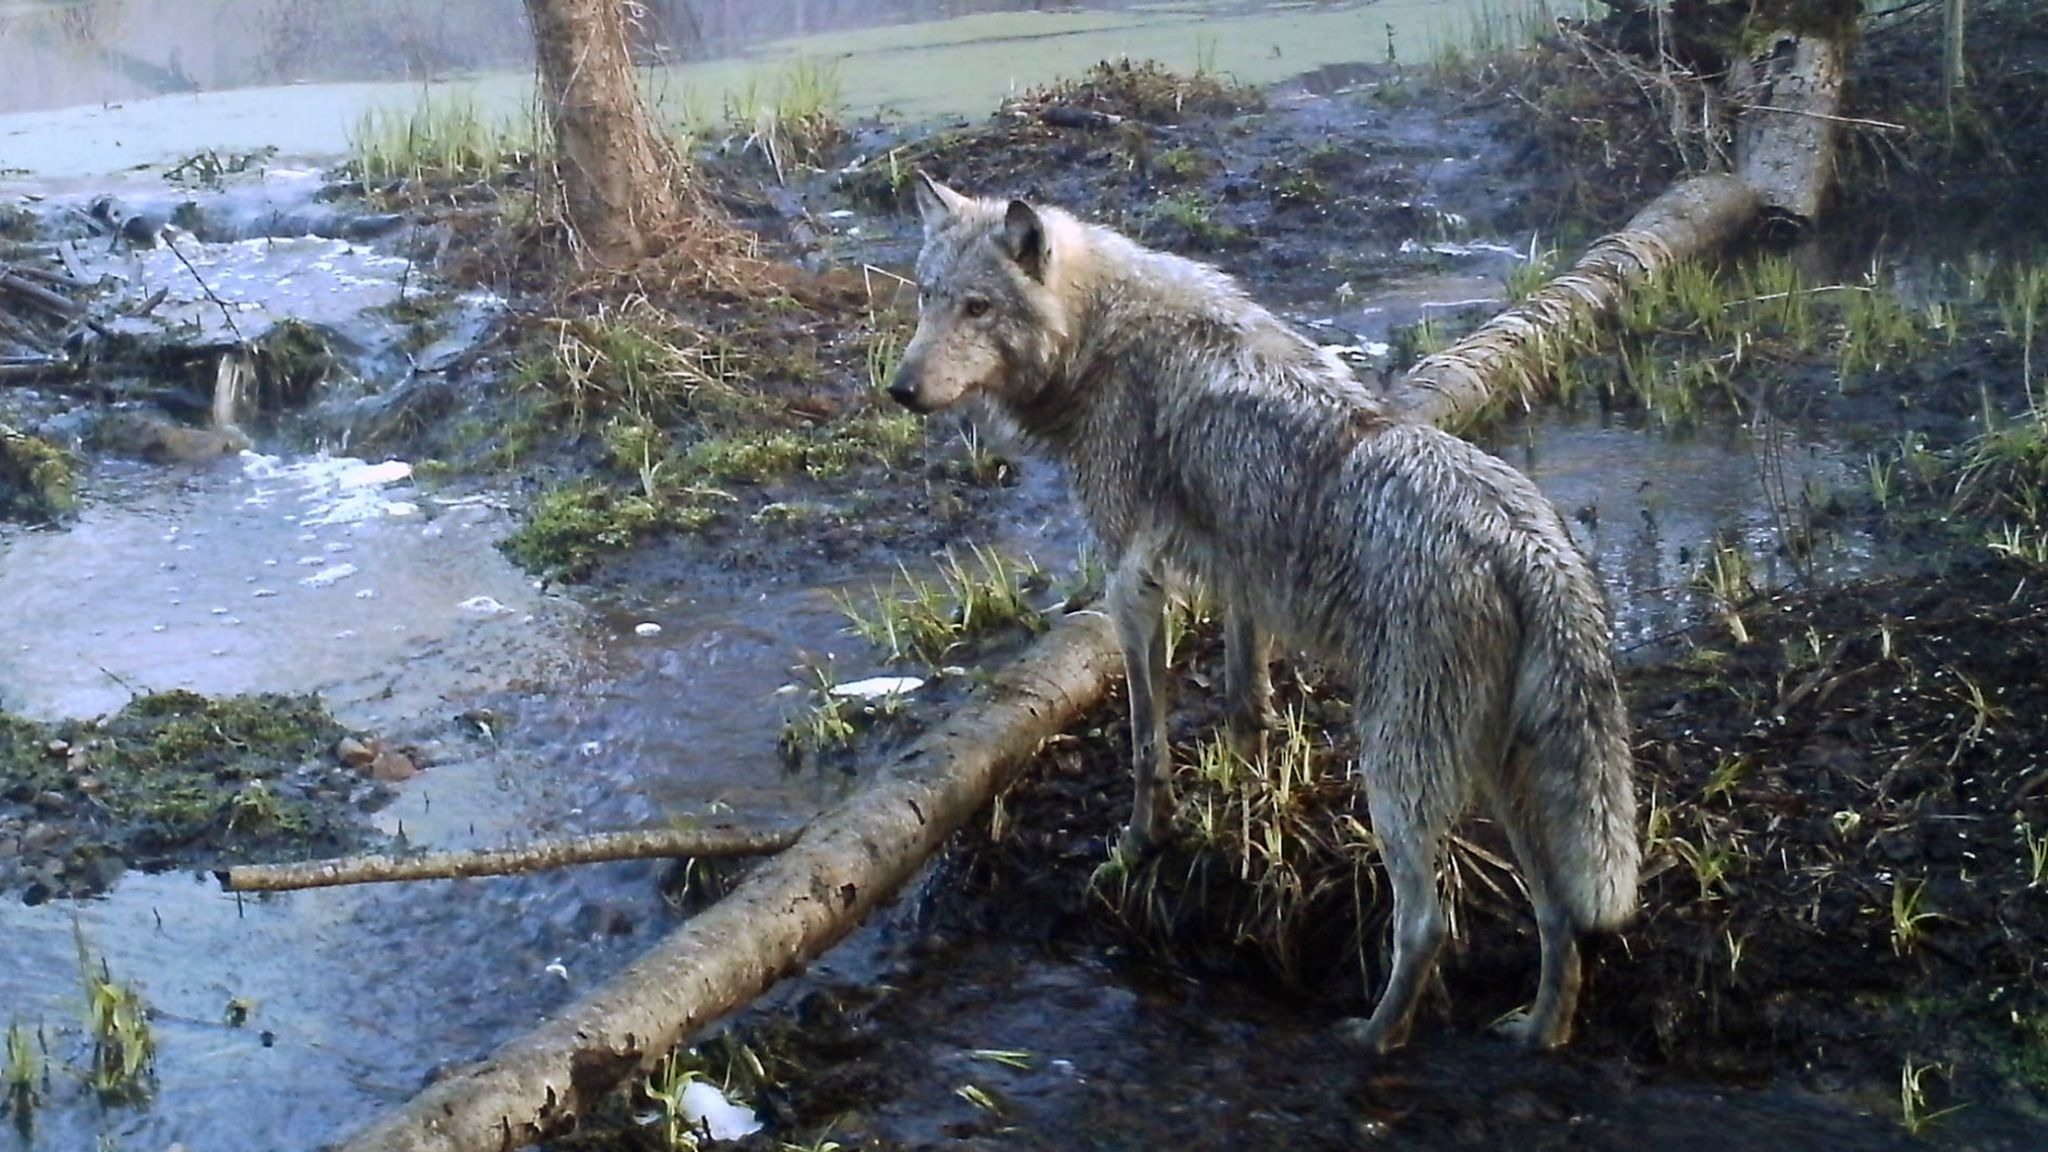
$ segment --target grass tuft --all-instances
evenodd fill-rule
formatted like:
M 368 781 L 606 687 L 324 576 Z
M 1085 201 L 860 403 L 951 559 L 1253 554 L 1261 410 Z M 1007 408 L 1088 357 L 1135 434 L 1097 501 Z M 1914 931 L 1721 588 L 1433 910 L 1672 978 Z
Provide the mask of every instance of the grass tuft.
M 891 662 L 913 661 L 936 666 L 971 640 L 1017 629 L 1035 632 L 1045 628 L 1043 613 L 1032 601 L 1050 586 L 1044 571 L 1031 561 L 1018 562 L 975 544 L 966 559 L 948 549 L 935 580 L 919 578 L 904 567 L 888 589 L 871 590 L 867 600 L 842 595 L 839 602 L 852 633 L 884 652 Z

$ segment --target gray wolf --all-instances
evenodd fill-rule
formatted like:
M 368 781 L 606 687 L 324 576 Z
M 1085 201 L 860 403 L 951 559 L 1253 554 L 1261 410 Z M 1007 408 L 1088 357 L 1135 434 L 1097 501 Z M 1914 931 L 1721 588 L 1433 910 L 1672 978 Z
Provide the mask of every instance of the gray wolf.
M 1231 736 L 1243 748 L 1271 724 L 1266 654 L 1272 638 L 1308 652 L 1348 676 L 1354 695 L 1360 778 L 1393 893 L 1393 959 L 1386 987 L 1370 1019 L 1345 1025 L 1347 1037 L 1378 1052 L 1402 1044 L 1447 932 L 1435 872 L 1449 825 L 1477 797 L 1505 829 L 1533 901 L 1542 954 L 1537 999 L 1503 1030 L 1536 1047 L 1568 1041 L 1580 980 L 1579 935 L 1618 926 L 1634 909 L 1640 858 L 1625 712 L 1613 671 L 1605 596 L 1553 507 L 1523 474 L 1438 428 L 1397 418 L 1338 362 L 1249 299 L 1229 277 L 1048 207 L 968 197 L 922 176 L 916 193 L 925 235 L 918 263 L 919 324 L 888 390 L 904 406 L 926 413 L 977 400 L 1062 464 L 1111 570 L 1106 600 L 1124 651 L 1132 724 L 1136 796 L 1121 851 L 1141 854 L 1165 836 L 1171 811 L 1164 707 L 1163 596 L 1176 580 L 1202 581 L 1225 607 L 1225 691 Z

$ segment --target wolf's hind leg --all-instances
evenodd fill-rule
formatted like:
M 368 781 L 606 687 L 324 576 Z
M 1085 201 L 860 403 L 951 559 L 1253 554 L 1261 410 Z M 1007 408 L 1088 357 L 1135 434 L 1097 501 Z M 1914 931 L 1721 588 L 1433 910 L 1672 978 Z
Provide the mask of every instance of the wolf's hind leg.
M 1553 1048 L 1569 1042 L 1582 975 L 1577 926 L 1567 906 L 1558 899 L 1565 879 L 1541 823 L 1540 807 L 1526 798 L 1518 801 L 1498 794 L 1489 797 L 1495 817 L 1504 828 L 1532 899 L 1539 933 L 1541 964 L 1537 997 L 1529 1010 L 1509 1018 L 1497 1027 L 1502 1035 L 1534 1048 Z M 1510 779 L 1526 768 L 1518 763 L 1510 763 Z
M 1376 1052 L 1385 1052 L 1405 1044 L 1424 986 L 1434 969 L 1448 929 L 1436 885 L 1436 856 L 1455 809 L 1447 805 L 1439 783 L 1425 778 L 1423 765 L 1380 762 L 1368 743 L 1364 758 L 1369 810 L 1393 895 L 1393 963 L 1383 994 L 1368 1020 L 1345 1022 L 1344 1038 Z
M 1123 649 L 1129 694 L 1134 782 L 1133 814 L 1119 846 L 1123 854 L 1134 859 L 1144 855 L 1166 838 L 1172 810 L 1166 716 L 1164 708 L 1165 670 L 1164 589 L 1156 576 L 1142 563 L 1127 559 L 1113 574 L 1106 597 Z
M 1541 972 L 1537 997 L 1529 1011 L 1512 1016 L 1497 1027 L 1501 1035 L 1531 1048 L 1555 1048 L 1569 1042 L 1583 972 L 1575 926 L 1561 904 L 1538 904 L 1537 915 L 1541 953 Z
M 1280 724 L 1271 706 L 1271 685 L 1269 668 L 1270 638 L 1253 614 L 1246 597 L 1234 591 L 1227 596 L 1225 608 L 1225 691 L 1228 719 L 1227 736 L 1232 751 L 1248 761 L 1262 761 L 1267 751 L 1267 733 Z

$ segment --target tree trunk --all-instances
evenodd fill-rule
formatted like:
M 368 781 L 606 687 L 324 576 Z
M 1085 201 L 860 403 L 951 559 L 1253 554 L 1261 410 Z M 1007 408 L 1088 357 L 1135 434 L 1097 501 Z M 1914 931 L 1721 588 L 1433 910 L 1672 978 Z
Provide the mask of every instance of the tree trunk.
M 1834 149 L 1849 49 L 1847 41 L 1780 34 L 1754 56 L 1738 61 L 1731 73 L 1731 86 L 1742 110 L 1736 133 L 1736 172 L 1756 193 L 1769 213 L 1802 225 L 1818 217 L 1832 182 Z
M 524 0 L 534 37 L 541 95 L 555 149 L 556 175 L 568 225 L 579 251 L 603 264 L 625 263 L 649 254 L 663 233 L 682 219 L 681 163 L 654 125 L 637 87 L 621 0 Z
M 564 1128 L 627 1075 L 647 1069 L 692 1033 L 763 992 L 780 977 L 839 940 L 921 868 L 925 860 L 1002 786 L 1045 739 L 1073 724 L 1100 701 L 1121 664 L 1111 627 L 1099 612 L 1065 617 L 997 682 L 979 707 L 962 709 L 907 750 L 847 803 L 812 822 L 794 846 L 762 865 L 715 905 L 693 917 L 612 982 L 536 1030 L 505 1045 L 479 1066 L 449 1075 L 341 1146 L 340 1152 L 469 1152 L 520 1147 Z

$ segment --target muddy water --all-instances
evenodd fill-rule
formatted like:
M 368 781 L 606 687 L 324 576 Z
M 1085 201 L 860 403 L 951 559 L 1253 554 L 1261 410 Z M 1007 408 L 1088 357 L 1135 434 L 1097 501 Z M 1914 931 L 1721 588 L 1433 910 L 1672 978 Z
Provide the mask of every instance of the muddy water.
M 2038 1121 L 2003 1109 L 1970 1108 L 1948 1117 L 1932 1137 L 1909 1136 L 1895 1120 L 1896 1102 L 1879 1093 L 1673 1082 L 1621 1060 L 1597 1061 L 1572 1052 L 1538 1055 L 1439 1025 L 1419 1026 L 1415 1045 L 1388 1057 L 1364 1057 L 1331 1042 L 1332 1005 L 1287 1003 L 1223 980 L 1190 981 L 1111 958 L 964 943 L 941 948 L 929 963 L 912 963 L 891 982 L 901 990 L 876 1012 L 871 1027 L 884 1036 L 870 1057 L 874 1096 L 851 1102 L 846 1127 L 892 1146 L 1068 1150 L 1397 1149 L 1406 1152 L 1506 1148 L 1631 1152 L 1648 1148 L 1702 1152 L 1800 1147 L 1838 1152 L 1885 1152 L 1934 1146 L 2018 1152 L 2040 1147 Z M 961 1086 L 976 1088 L 1000 1113 L 978 1104 Z
M 1888 560 L 1866 539 L 1836 542 L 1804 569 L 1787 559 L 1786 540 L 1797 533 L 1805 494 L 1841 491 L 1862 481 L 1839 444 L 1816 428 L 1758 428 L 1731 422 L 1679 438 L 1632 424 L 1547 411 L 1510 425 L 1490 447 L 1529 474 L 1570 519 L 1576 539 L 1597 562 L 1617 613 L 1616 642 L 1626 651 L 1647 645 L 1699 621 L 1704 604 L 1696 583 L 1715 542 L 1739 546 L 1755 566 L 1755 580 L 1761 587 L 1778 587 L 1811 578 L 1829 581 L 1881 570 Z
M 513 522 L 491 492 L 440 493 L 418 483 L 405 461 L 359 459 L 331 452 L 249 452 L 193 468 L 98 462 L 83 476 L 84 512 L 62 532 L 0 528 L 0 704 L 37 717 L 100 715 L 141 690 L 319 692 L 343 723 L 421 748 L 430 769 L 372 818 L 385 833 L 435 847 L 487 846 L 553 832 L 640 826 L 694 814 L 728 813 L 767 823 L 807 818 L 848 783 L 788 776 L 773 744 L 797 654 L 850 652 L 834 601 L 820 590 L 745 591 L 685 581 L 588 602 L 546 593 L 495 550 Z M 0 1022 L 44 1029 L 56 1066 L 81 1066 L 79 933 L 117 979 L 136 983 L 156 1015 L 156 1098 L 145 1108 L 101 1110 L 75 1080 L 60 1076 L 35 1119 L 35 1147 L 308 1148 L 415 1089 L 435 1064 L 479 1055 L 627 962 L 668 920 L 646 865 L 620 865 L 553 876 L 237 901 L 201 877 L 129 875 L 108 897 L 75 906 L 0 904 Z M 140 329 L 208 346 L 256 336 L 285 318 L 319 325 L 341 354 L 337 402 L 397 379 L 405 334 L 379 310 L 408 287 L 408 262 L 375 243 L 293 233 L 322 226 L 310 179 L 289 172 L 199 198 L 200 220 L 177 247 L 132 253 L 83 242 L 68 253 L 80 276 L 113 278 L 133 297 L 169 293 Z M 438 343 L 413 359 L 461 354 L 503 306 L 479 296 L 455 302 Z M 129 211 L 166 211 L 164 193 L 115 182 Z M 75 190 L 38 207 L 54 219 L 85 208 Z M 231 1000 L 252 1007 L 246 1028 L 223 1024 Z
M 433 766 L 374 818 L 384 831 L 440 847 L 503 843 L 553 831 L 636 826 L 694 813 L 730 812 L 765 821 L 803 818 L 830 798 L 826 782 L 788 778 L 772 745 L 793 651 L 844 647 L 835 607 L 821 593 L 694 597 L 683 588 L 590 606 L 542 594 L 493 549 L 510 524 L 491 501 L 437 499 L 377 464 L 317 458 L 286 460 L 251 455 L 183 476 L 112 468 L 91 477 L 95 503 L 69 532 L 12 535 L 0 540 L 0 580 L 16 610 L 0 618 L 0 679 L 11 707 L 37 714 L 89 714 L 113 708 L 133 689 L 320 691 L 343 722 L 419 744 Z M 140 1146 L 307 1147 L 410 1091 L 435 1063 L 476 1055 L 623 964 L 666 920 L 645 866 L 615 866 L 542 877 L 235 901 L 201 878 L 129 876 L 106 898 L 73 907 L 0 904 L 0 1002 L 8 1019 L 51 1028 L 63 1050 L 80 1012 L 74 921 L 117 978 L 137 981 L 158 1015 L 159 1091 L 147 1110 L 102 1112 L 67 1090 L 37 1117 L 45 1148 L 87 1147 L 101 1133 Z M 257 1006 L 245 1029 L 220 1024 L 230 999 Z

